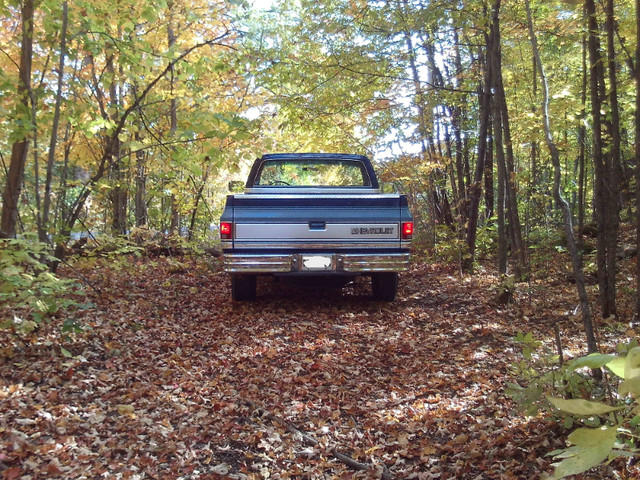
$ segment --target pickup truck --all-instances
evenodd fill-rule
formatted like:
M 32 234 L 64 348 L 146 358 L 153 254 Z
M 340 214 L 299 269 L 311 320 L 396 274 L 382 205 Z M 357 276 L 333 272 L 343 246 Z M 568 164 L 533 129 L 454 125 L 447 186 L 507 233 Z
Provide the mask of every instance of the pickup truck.
M 237 301 L 255 300 L 258 275 L 290 276 L 313 275 L 352 277 L 370 276 L 374 300 L 395 301 L 398 287 L 398 272 L 408 270 L 413 223 L 405 194 L 382 194 L 372 164 L 366 156 L 349 154 L 299 153 L 265 154 L 255 161 L 246 182 L 244 193 L 228 195 L 220 223 L 224 270 L 231 274 L 232 298 Z

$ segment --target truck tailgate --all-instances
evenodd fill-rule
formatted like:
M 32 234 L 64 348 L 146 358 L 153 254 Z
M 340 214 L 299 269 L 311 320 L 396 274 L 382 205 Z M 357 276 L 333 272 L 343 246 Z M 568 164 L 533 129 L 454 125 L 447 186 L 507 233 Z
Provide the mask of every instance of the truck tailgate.
M 233 248 L 259 249 L 263 247 L 271 249 L 275 248 L 292 249 L 349 248 L 400 248 L 402 243 L 401 238 L 401 221 L 411 219 L 405 197 L 397 195 L 357 195 L 289 194 L 287 195 L 237 195 L 229 198 L 227 207 L 232 205 L 234 230 Z

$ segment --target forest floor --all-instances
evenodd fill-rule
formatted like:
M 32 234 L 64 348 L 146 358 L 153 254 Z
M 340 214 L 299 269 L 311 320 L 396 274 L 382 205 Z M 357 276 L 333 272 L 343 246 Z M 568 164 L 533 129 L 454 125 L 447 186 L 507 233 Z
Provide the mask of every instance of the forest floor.
M 548 452 L 564 446 L 568 431 L 542 416 L 528 417 L 518 412 L 516 404 L 504 393 L 508 382 L 513 382 L 512 365 L 523 358 L 513 337 L 519 332 L 531 332 L 554 350 L 553 325 L 559 323 L 565 358 L 584 354 L 584 340 L 574 287 L 552 260 L 540 269 L 546 278 L 518 286 L 510 305 L 498 305 L 497 277 L 485 273 L 463 278 L 448 266 L 419 263 L 402 276 L 398 301 L 391 303 L 372 302 L 365 278 L 341 290 L 297 285 L 260 278 L 257 302 L 232 303 L 228 278 L 221 270 L 220 259 L 133 259 L 127 263 L 78 264 L 62 273 L 92 285 L 84 290 L 92 305 L 78 315 L 86 330 L 63 340 L 51 325 L 22 340 L 3 334 L 0 355 L 0 476 L 4 479 L 78 478 L 167 479 L 363 479 L 367 478 L 466 479 L 542 478 L 553 470 Z M 623 322 L 599 326 L 603 351 L 635 334 Z M 620 462 L 580 478 L 621 478 L 629 474 Z

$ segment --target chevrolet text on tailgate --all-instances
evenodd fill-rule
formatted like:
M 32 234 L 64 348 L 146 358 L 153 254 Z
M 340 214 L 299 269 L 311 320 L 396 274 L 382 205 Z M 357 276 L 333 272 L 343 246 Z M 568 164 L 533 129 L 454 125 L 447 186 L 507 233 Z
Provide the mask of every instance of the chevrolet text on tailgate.
M 366 156 L 342 154 L 268 154 L 256 160 L 249 175 L 243 194 L 229 195 L 220 222 L 220 230 L 225 270 L 231 273 L 232 296 L 235 301 L 252 300 L 256 297 L 256 276 L 261 275 L 297 275 L 370 276 L 373 296 L 376 300 L 393 301 L 397 295 L 398 272 L 408 270 L 409 249 L 413 233 L 413 223 L 405 195 L 381 193 L 371 162 Z

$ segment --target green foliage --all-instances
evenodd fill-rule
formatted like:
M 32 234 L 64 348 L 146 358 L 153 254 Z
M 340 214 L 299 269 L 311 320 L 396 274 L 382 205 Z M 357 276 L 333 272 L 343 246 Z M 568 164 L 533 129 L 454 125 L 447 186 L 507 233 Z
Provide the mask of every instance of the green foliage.
M 553 479 L 581 473 L 621 456 L 633 456 L 637 454 L 636 441 L 640 432 L 640 403 L 640 348 L 637 341 L 618 346 L 618 355 L 608 354 L 593 354 L 575 359 L 566 364 L 560 365 L 557 355 L 552 354 L 530 333 L 519 333 L 514 340 L 521 346 L 524 360 L 513 366 L 513 373 L 518 379 L 518 383 L 511 383 L 506 393 L 517 401 L 526 415 L 536 415 L 542 410 L 564 424 L 565 429 L 578 426 L 568 437 L 569 447 L 549 453 L 557 461 Z M 603 372 L 601 380 L 588 374 L 593 370 Z
M 131 255 L 138 257 L 142 256 L 143 247 L 138 246 L 125 236 L 120 236 L 102 235 L 99 239 L 99 244 L 96 239 L 96 246 L 88 251 L 88 257 L 95 256 L 104 257 L 114 262 L 114 268 L 121 269 L 123 263 L 128 263 L 128 257 Z
M 8 306 L 10 318 L 5 319 L 0 324 L 0 328 L 9 329 L 15 332 L 30 332 L 37 328 L 39 324 L 62 310 L 79 304 L 69 296 L 76 286 L 73 281 L 61 279 L 50 272 L 47 262 L 51 262 L 55 260 L 48 252 L 48 246 L 38 242 L 21 239 L 0 240 L 0 303 Z
M 436 258 L 444 260 L 448 262 L 456 262 L 458 263 L 469 256 L 467 244 L 464 239 L 461 239 L 458 233 L 446 225 L 436 225 L 436 243 L 434 247 Z
M 565 449 L 553 452 L 555 459 L 563 459 L 556 466 L 554 474 L 554 478 L 563 478 L 567 476 L 581 473 L 597 466 L 607 460 L 611 456 L 617 437 L 617 428 L 611 427 L 605 427 L 601 428 L 581 428 L 576 430 L 569 435 L 568 440 L 572 446 Z

